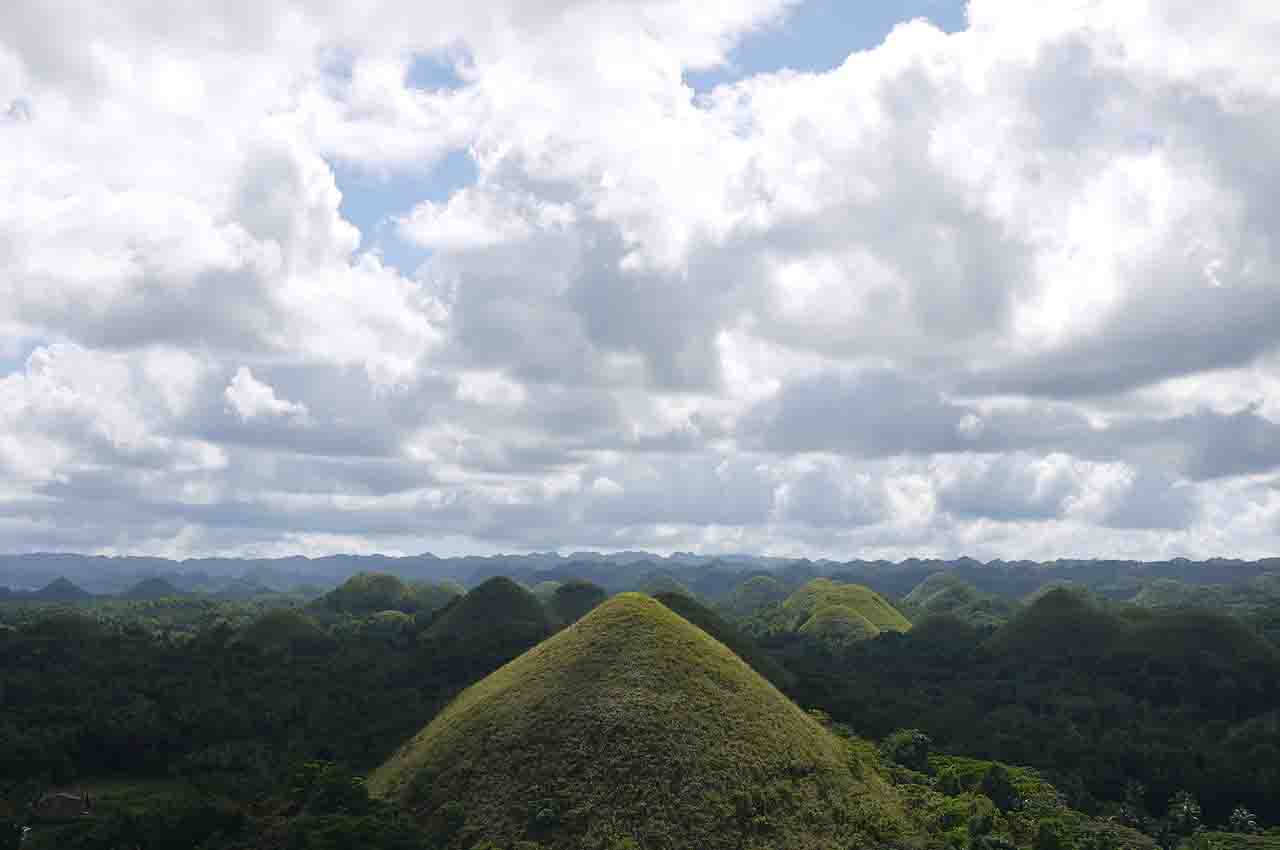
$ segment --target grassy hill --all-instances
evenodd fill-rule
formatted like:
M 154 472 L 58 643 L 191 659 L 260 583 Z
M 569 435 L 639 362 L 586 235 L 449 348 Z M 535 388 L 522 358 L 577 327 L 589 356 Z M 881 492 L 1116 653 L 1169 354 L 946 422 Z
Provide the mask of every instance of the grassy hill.
M 811 631 L 833 627 L 842 632 L 851 624 L 865 631 L 859 624 L 864 619 L 874 630 L 866 636 L 871 637 L 883 631 L 907 632 L 911 627 L 910 621 L 878 593 L 862 585 L 838 583 L 829 579 L 821 578 L 810 581 L 790 595 L 782 605 L 783 615 L 789 619 L 791 628 L 804 632 L 806 626 L 813 617 L 821 613 L 820 622 L 811 627 Z
M 122 594 L 123 598 L 139 600 L 160 599 L 186 595 L 171 583 L 163 578 L 154 577 L 141 580 Z
M 1006 654 L 1060 655 L 1098 654 L 1121 644 L 1131 628 L 1119 615 L 1102 609 L 1083 593 L 1064 587 L 1055 587 L 1038 596 L 1024 609 L 991 637 L 986 644 L 991 651 Z
M 1018 606 L 1014 601 L 983 592 L 953 572 L 943 571 L 932 574 L 914 588 L 902 601 L 904 610 L 914 621 L 927 616 L 944 614 L 953 615 L 976 626 L 1002 624 L 1012 617 Z
M 1154 658 L 1176 658 L 1192 654 L 1215 657 L 1218 662 L 1247 663 L 1275 665 L 1279 659 L 1276 648 L 1235 617 L 1221 613 L 1197 609 L 1155 613 L 1133 625 L 1131 634 L 1125 640 L 1125 649 Z
M 497 639 L 505 640 L 514 636 L 527 636 L 532 640 L 539 640 L 551 633 L 552 627 L 547 613 L 540 601 L 528 590 L 506 577 L 495 577 L 484 582 L 440 611 L 426 631 L 430 639 L 462 645 L 487 645 Z
M 28 601 L 69 602 L 78 602 L 91 600 L 94 596 L 64 577 L 59 577 L 40 589 L 26 596 Z
M 527 839 L 554 850 L 651 848 L 797 850 L 877 844 L 902 816 L 894 791 L 875 775 L 865 775 L 847 745 L 792 703 L 725 646 L 653 598 L 631 593 L 616 597 L 467 690 L 370 777 L 369 786 L 378 795 L 397 798 L 434 829 L 448 848 L 473 848 L 488 840 L 502 848 Z
M 844 605 L 824 604 L 818 606 L 799 628 L 801 634 L 818 639 L 827 644 L 838 646 L 873 638 L 880 634 L 881 630 L 855 609 Z
M 385 610 L 400 610 L 408 606 L 410 590 L 401 579 L 388 573 L 362 572 L 351 577 L 318 600 L 318 605 L 333 611 L 347 614 L 362 615 Z
M 694 592 L 673 575 L 667 572 L 651 572 L 642 577 L 632 589 L 638 592 L 652 596 L 656 596 L 663 593 L 677 593 L 692 598 L 696 596 Z
M 748 617 L 766 606 L 783 602 L 789 594 L 786 585 L 777 578 L 770 576 L 755 576 L 737 585 L 720 606 L 733 617 Z
M 562 586 L 562 582 L 551 580 L 545 580 L 537 583 L 528 589 L 545 605 L 550 603 L 557 589 Z
M 315 609 L 356 616 L 363 616 L 382 611 L 394 610 L 406 613 L 429 612 L 445 607 L 452 599 L 466 592 L 453 582 L 435 583 L 407 583 L 391 573 L 360 572 L 314 602 Z
M 572 580 L 558 586 L 555 590 L 549 603 L 550 610 L 561 624 L 568 625 L 577 621 L 607 599 L 608 595 L 604 589 L 594 583 L 583 580 Z
M 752 639 L 707 606 L 682 594 L 664 593 L 654 596 L 657 600 L 726 646 L 777 687 L 785 688 L 795 679 L 787 670 Z
M 303 653 L 322 652 L 333 647 L 334 642 L 314 620 L 299 611 L 291 609 L 275 609 L 264 614 L 238 631 L 232 640 L 233 644 L 253 647 L 263 652 L 284 652 Z

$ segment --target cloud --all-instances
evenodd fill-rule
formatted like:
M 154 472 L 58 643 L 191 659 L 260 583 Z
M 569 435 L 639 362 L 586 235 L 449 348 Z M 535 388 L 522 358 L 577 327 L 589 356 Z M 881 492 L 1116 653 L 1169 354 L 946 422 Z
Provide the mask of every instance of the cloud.
M 1276 195 L 1280 187 L 1280 21 L 1268 3 L 1050 4 L 970 0 L 967 30 L 949 35 L 919 20 L 827 71 L 762 73 L 695 94 L 685 75 L 721 66 L 751 31 L 786 26 L 792 0 L 727 3 L 476 0 L 468 4 L 235 2 L 164 11 L 142 0 L 77 8 L 16 0 L 0 25 L 0 528 L 16 548 L 187 553 L 392 548 L 658 547 L 842 555 L 1261 554 L 1275 549 L 1280 445 Z M 472 184 L 398 205 L 393 238 L 412 245 L 417 268 L 394 267 L 343 214 L 340 173 L 418 185 L 447 156 L 474 164 Z M 421 85 L 423 65 L 438 68 L 441 84 Z
M 239 368 L 224 392 L 225 397 L 229 406 L 241 420 L 246 422 L 259 417 L 279 417 L 302 422 L 306 421 L 308 413 L 305 405 L 278 398 L 273 387 L 256 379 L 250 369 L 243 366 Z

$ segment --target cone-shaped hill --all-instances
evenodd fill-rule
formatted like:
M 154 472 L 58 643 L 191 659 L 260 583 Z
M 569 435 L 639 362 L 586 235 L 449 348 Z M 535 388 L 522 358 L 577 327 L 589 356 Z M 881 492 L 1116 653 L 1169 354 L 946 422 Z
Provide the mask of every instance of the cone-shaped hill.
M 580 619 L 608 598 L 607 592 L 596 584 L 583 580 L 572 580 L 557 587 L 548 605 L 551 611 L 562 624 L 569 625 Z
M 874 638 L 882 631 L 860 612 L 851 607 L 833 604 L 824 604 L 818 606 L 799 628 L 799 633 L 818 639 L 830 645 L 844 645 Z
M 338 612 L 361 615 L 386 610 L 403 610 L 410 607 L 410 590 L 399 577 L 388 573 L 360 572 L 317 600 L 317 606 Z
M 1280 661 L 1275 646 L 1236 618 L 1219 612 L 1195 609 L 1158 613 L 1133 624 L 1132 633 L 1125 642 L 1124 649 L 1152 657 L 1172 660 L 1191 655 L 1216 657 L 1221 662 L 1265 665 L 1274 669 Z
M 489 644 L 496 640 L 506 641 L 526 637 L 531 641 L 540 640 L 551 633 L 552 627 L 547 613 L 541 602 L 528 590 L 509 578 L 497 577 L 484 582 L 440 611 L 427 630 L 427 636 L 435 641 L 462 644 Z
M 269 653 L 288 652 L 306 654 L 325 652 L 333 647 L 333 641 L 314 620 L 297 610 L 283 608 L 268 611 L 239 630 L 232 639 L 232 644 L 253 647 L 260 651 Z
M 994 652 L 1004 654 L 1057 655 L 1095 655 L 1121 644 L 1131 628 L 1118 616 L 1099 607 L 1084 594 L 1064 587 L 1056 587 L 1039 596 L 994 634 L 987 642 L 987 647 Z
M 142 580 L 123 593 L 121 597 L 136 600 L 151 600 L 181 596 L 185 594 L 166 579 L 158 577 L 150 577 Z
M 914 588 L 902 599 L 903 609 L 914 621 L 932 615 L 953 615 L 976 625 L 1000 625 L 1012 617 L 1018 607 L 1015 601 L 979 591 L 975 586 L 949 571 L 943 571 L 932 574 Z
M 817 617 L 819 622 L 810 627 L 809 631 L 834 629 L 847 637 L 854 638 L 854 631 L 864 633 L 862 637 L 873 637 L 883 631 L 907 632 L 911 627 L 910 621 L 878 593 L 862 585 L 838 583 L 829 579 L 821 578 L 809 582 L 789 596 L 782 607 L 793 620 L 793 627 L 804 633 L 811 619 Z
M 693 598 L 695 593 L 674 576 L 666 572 L 650 572 L 643 577 L 634 588 L 635 591 L 652 596 L 656 596 L 662 593 L 678 593 Z
M 93 595 L 64 577 L 59 577 L 44 587 L 29 595 L 28 599 L 35 601 L 61 601 L 66 602 L 85 601 L 91 599 Z
M 736 586 L 723 604 L 723 608 L 736 617 L 747 617 L 768 605 L 781 602 L 787 598 L 788 592 L 784 583 L 772 576 L 755 576 Z
M 631 847 L 770 850 L 849 846 L 868 837 L 860 829 L 873 811 L 880 819 L 902 817 L 893 793 L 873 772 L 858 780 L 849 747 L 796 706 L 723 645 L 655 599 L 631 592 L 617 596 L 468 689 L 369 778 L 375 794 L 400 799 L 416 816 L 438 827 L 448 848 L 471 848 L 486 840 L 504 848 L 524 839 L 554 850 Z

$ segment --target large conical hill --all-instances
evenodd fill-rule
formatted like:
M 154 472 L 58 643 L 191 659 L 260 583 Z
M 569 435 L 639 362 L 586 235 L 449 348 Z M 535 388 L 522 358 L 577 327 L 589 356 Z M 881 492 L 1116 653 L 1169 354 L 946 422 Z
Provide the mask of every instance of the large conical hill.
M 849 747 L 789 700 L 725 646 L 655 599 L 629 592 L 609 600 L 578 621 L 469 688 L 370 777 L 370 788 L 378 795 L 399 799 L 415 815 L 438 830 L 445 847 L 460 850 L 489 841 L 502 848 L 528 840 L 552 850 L 613 850 L 626 847 L 714 850 L 806 850 L 867 843 L 867 823 L 902 819 L 892 790 L 871 771 L 861 780 Z

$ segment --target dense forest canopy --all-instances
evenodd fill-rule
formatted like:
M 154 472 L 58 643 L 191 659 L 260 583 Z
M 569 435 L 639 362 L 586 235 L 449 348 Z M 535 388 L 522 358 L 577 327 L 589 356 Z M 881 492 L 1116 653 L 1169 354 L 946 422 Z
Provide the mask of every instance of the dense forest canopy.
M 691 706 L 669 657 L 649 680 L 641 675 L 659 638 L 640 627 L 629 638 L 598 625 L 616 619 L 617 591 L 647 590 L 700 650 L 678 656 L 703 680 L 712 658 L 732 658 L 780 698 L 811 711 L 861 772 L 838 800 L 859 799 L 834 831 L 854 843 L 910 847 L 1173 847 L 1188 841 L 1252 847 L 1280 824 L 1280 658 L 1274 642 L 1280 618 L 1277 574 L 1230 566 L 1220 582 L 1197 584 L 1213 566 L 1184 564 L 1121 575 L 1095 564 L 1068 578 L 1055 566 L 899 565 L 860 570 L 791 562 L 772 568 L 710 561 L 692 565 L 595 565 L 576 576 L 559 563 L 514 577 L 473 574 L 465 581 L 363 570 L 312 587 L 186 590 L 179 575 L 138 577 L 115 595 L 90 594 L 70 580 L 50 581 L 51 594 L 10 594 L 0 605 L 0 837 L 26 823 L 34 847 L 110 848 L 127 839 L 142 847 L 285 847 L 495 847 L 590 847 L 679 846 L 690 829 L 712 830 L 718 810 L 758 846 L 804 846 L 790 804 L 800 797 L 756 773 L 756 785 L 698 801 L 699 815 L 673 810 L 636 833 L 575 780 L 522 816 L 487 815 L 475 789 L 523 789 L 513 767 L 470 777 L 456 773 L 419 802 L 363 781 L 469 688 L 502 670 L 504 694 L 515 695 L 535 681 L 544 730 L 592 729 L 569 694 L 613 693 L 603 658 L 655 693 Z M 93 815 L 60 822 L 38 818 L 40 799 L 60 789 L 97 798 Z M 570 747 L 602 758 L 614 736 L 641 733 L 633 721 L 614 732 L 550 739 L 537 753 Z M 704 755 L 655 740 L 648 750 L 656 771 L 677 752 L 686 772 Z M 511 734 L 511 754 L 545 733 L 488 720 L 489 736 Z M 583 810 L 614 818 L 608 830 L 585 828 Z M 730 724 L 707 736 L 733 749 Z M 513 661 L 536 646 L 545 662 Z M 506 824 L 491 837 L 478 823 Z M 471 763 L 501 762 L 496 752 Z

